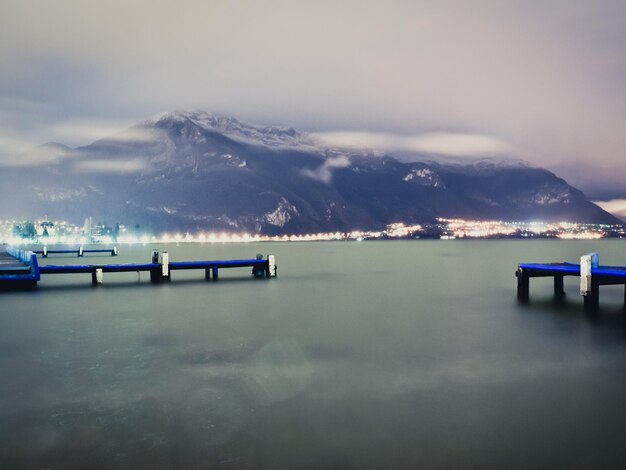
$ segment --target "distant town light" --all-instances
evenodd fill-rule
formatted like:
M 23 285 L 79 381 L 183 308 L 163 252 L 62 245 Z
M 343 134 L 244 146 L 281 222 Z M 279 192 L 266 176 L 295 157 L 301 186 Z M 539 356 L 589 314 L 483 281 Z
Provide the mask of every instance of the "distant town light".
M 384 230 L 373 231 L 355 230 L 348 232 L 329 232 L 298 234 L 285 234 L 272 236 L 246 233 L 208 232 L 171 234 L 166 232 L 160 235 L 152 235 L 135 230 L 130 230 L 124 225 L 118 225 L 114 228 L 95 223 L 89 217 L 82 228 L 63 221 L 52 221 L 44 219 L 33 222 L 10 220 L 0 221 L 0 241 L 14 245 L 35 244 L 65 244 L 70 245 L 94 243 L 120 244 L 175 243 L 245 243 L 253 241 L 289 241 L 294 242 L 311 241 L 356 240 L 391 238 L 438 238 L 447 239 L 519 237 L 527 238 L 596 239 L 609 236 L 622 237 L 626 234 L 625 225 L 614 225 L 564 222 L 547 223 L 542 221 L 522 222 L 518 221 L 508 222 L 497 220 L 491 221 L 438 218 L 434 224 L 407 224 L 403 222 L 390 223 Z

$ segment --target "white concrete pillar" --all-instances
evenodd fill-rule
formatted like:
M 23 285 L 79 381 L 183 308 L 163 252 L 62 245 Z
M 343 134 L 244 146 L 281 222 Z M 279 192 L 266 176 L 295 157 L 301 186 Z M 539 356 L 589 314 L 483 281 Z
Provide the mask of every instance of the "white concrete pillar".
M 269 275 L 269 277 L 276 277 L 277 275 L 277 268 L 274 255 L 268 255 Z
M 161 254 L 162 274 L 163 278 L 169 278 L 169 256 L 168 252 L 164 252 Z
M 586 296 L 590 294 L 592 290 L 592 269 L 598 267 L 599 263 L 599 255 L 596 253 L 591 253 L 581 257 L 580 264 L 580 293 L 582 296 Z

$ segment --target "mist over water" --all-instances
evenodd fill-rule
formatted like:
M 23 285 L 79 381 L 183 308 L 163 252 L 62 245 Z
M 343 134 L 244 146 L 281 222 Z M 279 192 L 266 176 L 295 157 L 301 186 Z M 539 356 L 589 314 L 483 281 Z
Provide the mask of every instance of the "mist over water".
M 623 265 L 626 245 L 622 240 L 580 241 L 435 241 L 161 245 L 174 260 L 252 258 L 258 253 L 277 255 L 278 279 L 252 280 L 248 269 L 220 270 L 220 282 L 205 282 L 203 271 L 175 271 L 170 284 L 151 285 L 147 273 L 104 273 L 104 285 L 93 289 L 89 275 L 47 275 L 35 292 L 0 293 L 0 468 L 498 468 L 615 467 L 624 463 L 626 336 L 622 286 L 600 288 L 601 314 L 593 319 L 583 313 L 577 278 L 565 278 L 566 300 L 556 304 L 549 279 L 532 279 L 529 304 L 517 304 L 515 270 L 519 262 L 577 261 L 583 253 L 599 251 L 602 264 Z M 148 262 L 153 246 L 121 247 L 118 258 L 86 256 L 82 259 L 50 256 L 41 264 Z

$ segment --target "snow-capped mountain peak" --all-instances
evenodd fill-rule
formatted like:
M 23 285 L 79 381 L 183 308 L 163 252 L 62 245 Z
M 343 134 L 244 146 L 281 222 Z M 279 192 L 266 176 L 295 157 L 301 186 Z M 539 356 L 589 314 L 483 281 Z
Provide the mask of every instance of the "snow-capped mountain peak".
M 308 135 L 290 127 L 267 126 L 244 123 L 233 117 L 221 114 L 208 112 L 200 110 L 185 110 L 180 111 L 160 113 L 154 116 L 145 123 L 149 125 L 156 125 L 171 122 L 183 123 L 188 121 L 206 130 L 220 133 L 238 141 L 254 145 L 263 145 L 271 147 L 298 148 L 308 147 L 311 151 L 316 144 Z

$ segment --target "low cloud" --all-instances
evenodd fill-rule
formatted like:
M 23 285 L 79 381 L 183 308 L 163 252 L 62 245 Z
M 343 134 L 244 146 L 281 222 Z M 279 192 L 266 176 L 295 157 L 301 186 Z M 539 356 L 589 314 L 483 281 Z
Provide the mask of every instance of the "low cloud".
M 621 219 L 626 221 L 626 199 L 612 199 L 614 200 L 602 201 L 594 201 L 595 204 L 599 206 L 603 209 Z
M 155 139 L 153 131 L 137 126 L 120 131 L 130 124 L 125 121 L 67 121 L 46 127 L 39 142 L 35 142 L 18 132 L 11 132 L 10 123 L 6 124 L 5 129 L 0 129 L 0 167 L 33 166 L 45 164 L 55 164 L 67 159 L 80 157 L 82 153 L 64 145 L 89 144 L 98 140 L 106 138 L 109 142 L 123 144 L 149 142 Z M 0 128 L 3 122 L 0 118 Z
M 153 133 L 146 129 L 139 127 L 131 127 L 120 132 L 120 129 L 127 127 L 132 123 L 124 121 L 90 121 L 82 122 L 65 122 L 57 125 L 51 126 L 50 133 L 54 136 L 54 140 L 65 142 L 69 141 L 76 142 L 93 142 L 104 138 L 125 143 L 128 142 L 147 142 L 154 138 Z
M 29 156 L 25 151 L 30 148 L 32 153 L 36 152 L 37 150 L 31 142 L 7 136 L 0 135 L 0 166 L 5 167 L 23 166 L 34 165 L 45 162 L 49 155 L 40 155 L 41 159 L 35 156 Z
M 409 148 L 419 152 L 432 153 L 454 156 L 493 156 L 507 154 L 513 151 L 511 147 L 506 143 L 496 138 L 487 135 L 475 134 L 445 133 L 430 133 L 416 136 L 408 139 Z
M 315 139 L 325 145 L 343 148 L 361 148 L 366 147 L 373 150 L 384 151 L 416 152 L 449 156 L 486 157 L 510 154 L 514 152 L 513 148 L 505 142 L 489 135 L 470 133 L 448 133 L 444 132 L 419 134 L 410 136 L 387 133 L 365 132 L 327 132 L 314 134 Z
M 78 162 L 74 165 L 74 169 L 80 172 L 91 173 L 129 173 L 141 171 L 147 168 L 147 162 L 142 159 L 134 159 L 130 160 L 118 161 L 94 160 L 82 161 Z
M 308 169 L 303 169 L 301 172 L 304 176 L 321 182 L 327 184 L 329 184 L 332 179 L 334 169 L 339 168 L 344 168 L 350 166 L 350 160 L 345 156 L 339 156 L 337 157 L 333 157 L 327 158 L 321 166 L 314 170 Z
M 69 127 L 53 130 L 59 121 L 126 119 L 120 129 L 159 110 L 202 107 L 258 122 L 278 123 L 308 130 L 360 129 L 395 133 L 390 144 L 418 151 L 458 155 L 494 154 L 503 151 L 502 142 L 490 140 L 493 135 L 514 146 L 520 156 L 542 166 L 564 163 L 572 167 L 570 171 L 586 188 L 603 186 L 605 175 L 626 173 L 625 145 L 626 111 L 626 42 L 624 38 L 625 0 L 571 1 L 396 1 L 289 2 L 270 0 L 262 2 L 188 0 L 183 8 L 173 2 L 143 0 L 95 2 L 22 0 L 0 2 L 0 132 L 0 159 L 13 158 L 35 144 L 56 140 L 74 147 L 111 134 L 96 130 L 97 122 L 71 133 Z M 607 169 L 606 173 L 588 174 L 578 166 L 588 160 Z M 434 130 L 454 132 L 418 136 L 414 142 L 406 135 Z M 616 183 L 615 196 L 595 193 L 600 200 L 626 196 Z M 387 142 L 390 135 L 377 134 Z

